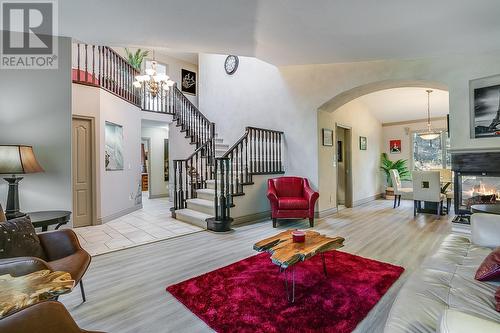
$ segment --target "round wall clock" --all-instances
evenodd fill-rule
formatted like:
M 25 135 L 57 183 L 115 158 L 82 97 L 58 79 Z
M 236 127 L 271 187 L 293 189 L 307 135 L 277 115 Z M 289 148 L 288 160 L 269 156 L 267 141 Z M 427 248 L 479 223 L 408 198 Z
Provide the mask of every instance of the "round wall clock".
M 238 57 L 234 55 L 229 55 L 226 59 L 224 64 L 225 70 L 228 75 L 231 75 L 235 73 L 238 67 L 239 61 Z

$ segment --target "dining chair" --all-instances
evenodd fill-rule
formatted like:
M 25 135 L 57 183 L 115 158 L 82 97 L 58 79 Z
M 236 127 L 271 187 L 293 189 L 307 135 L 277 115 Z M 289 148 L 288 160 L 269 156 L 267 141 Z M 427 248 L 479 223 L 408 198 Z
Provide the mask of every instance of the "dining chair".
M 398 170 L 394 169 L 389 170 L 392 182 L 394 191 L 394 204 L 393 208 L 399 207 L 400 205 L 401 196 L 404 195 L 413 196 L 413 188 L 411 188 L 403 187 L 402 184 Z
M 437 215 L 440 216 L 443 209 L 443 201 L 446 200 L 446 195 L 441 193 L 440 175 L 439 171 L 412 171 L 413 185 L 414 214 L 414 216 L 421 211 L 421 201 L 437 203 Z

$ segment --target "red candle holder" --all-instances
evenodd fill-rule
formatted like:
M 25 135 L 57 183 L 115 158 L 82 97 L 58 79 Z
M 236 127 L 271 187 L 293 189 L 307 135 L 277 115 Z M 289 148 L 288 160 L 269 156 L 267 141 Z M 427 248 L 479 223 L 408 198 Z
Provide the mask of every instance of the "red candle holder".
M 294 243 L 301 243 L 305 242 L 305 235 L 306 235 L 304 231 L 294 230 L 296 231 L 292 231 L 292 238 Z

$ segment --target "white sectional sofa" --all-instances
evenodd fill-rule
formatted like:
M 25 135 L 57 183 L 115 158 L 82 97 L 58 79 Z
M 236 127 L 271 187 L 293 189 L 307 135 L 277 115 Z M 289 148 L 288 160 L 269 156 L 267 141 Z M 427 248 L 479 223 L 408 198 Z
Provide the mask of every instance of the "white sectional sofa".
M 471 221 L 472 234 L 470 238 L 462 235 L 454 234 L 448 235 L 436 252 L 426 259 L 419 269 L 411 275 L 400 291 L 391 309 L 384 332 L 389 333 L 431 333 L 440 332 L 461 333 L 468 324 L 477 326 L 477 330 L 471 331 L 480 333 L 500 332 L 500 313 L 495 310 L 495 291 L 500 286 L 500 282 L 481 282 L 474 279 L 475 274 L 477 269 L 484 259 L 495 247 L 500 246 L 500 216 L 485 214 L 473 214 Z

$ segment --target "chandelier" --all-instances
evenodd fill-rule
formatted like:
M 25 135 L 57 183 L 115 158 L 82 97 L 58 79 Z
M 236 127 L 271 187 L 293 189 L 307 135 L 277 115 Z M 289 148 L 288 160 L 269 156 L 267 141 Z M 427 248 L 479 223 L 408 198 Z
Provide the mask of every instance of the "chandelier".
M 431 123 L 430 110 L 430 94 L 434 91 L 430 90 L 426 90 L 428 96 L 427 101 L 427 130 L 418 134 L 419 137 L 424 140 L 433 140 L 439 137 L 442 134 L 438 130 L 432 129 Z
M 144 88 L 149 93 L 151 97 L 156 98 L 160 93 L 161 99 L 165 96 L 159 92 L 163 91 L 168 91 L 170 87 L 174 85 L 174 81 L 170 80 L 168 75 L 164 73 L 157 73 L 157 63 L 154 57 L 154 50 L 153 52 L 153 59 L 151 62 L 151 68 L 146 68 L 144 74 L 136 76 L 133 83 L 134 87 L 139 88 Z

